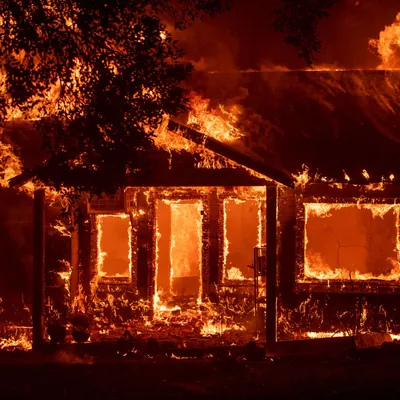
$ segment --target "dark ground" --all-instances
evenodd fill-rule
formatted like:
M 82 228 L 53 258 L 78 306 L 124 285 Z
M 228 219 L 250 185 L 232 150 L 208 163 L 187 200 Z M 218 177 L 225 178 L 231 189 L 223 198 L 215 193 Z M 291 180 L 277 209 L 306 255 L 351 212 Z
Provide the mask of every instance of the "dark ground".
M 313 357 L 268 359 L 261 363 L 251 363 L 242 361 L 180 360 L 163 358 L 141 360 L 122 360 L 94 361 L 90 359 L 80 359 L 71 354 L 60 353 L 56 356 L 39 357 L 27 354 L 0 354 L 0 399 L 140 399 L 161 398 L 188 399 L 213 398 L 246 399 L 246 398 L 345 399 L 400 398 L 400 352 L 378 350 L 348 357 L 333 358 L 317 358 Z

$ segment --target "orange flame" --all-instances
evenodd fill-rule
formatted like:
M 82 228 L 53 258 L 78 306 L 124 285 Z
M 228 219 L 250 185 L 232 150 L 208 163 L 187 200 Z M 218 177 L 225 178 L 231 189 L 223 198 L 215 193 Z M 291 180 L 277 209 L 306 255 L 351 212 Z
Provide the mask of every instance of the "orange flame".
M 322 260 L 320 254 L 307 251 L 308 240 L 307 229 L 307 220 L 312 216 L 317 216 L 321 218 L 325 218 L 330 216 L 332 211 L 348 207 L 355 207 L 358 209 L 365 209 L 371 211 L 373 217 L 378 217 L 383 218 L 389 212 L 394 212 L 396 216 L 396 227 L 397 235 L 396 239 L 397 259 L 391 261 L 393 267 L 389 274 L 383 274 L 375 275 L 371 273 L 362 273 L 357 270 L 351 272 L 351 279 L 360 280 L 369 280 L 374 279 L 390 281 L 398 281 L 400 277 L 400 266 L 398 261 L 400 253 L 399 223 L 400 209 L 397 204 L 350 204 L 312 203 L 305 203 L 305 226 L 306 226 L 304 239 L 305 253 L 304 273 L 306 277 L 321 280 L 348 280 L 350 277 L 350 272 L 340 267 L 333 269 Z
M 217 109 L 210 109 L 210 100 L 204 99 L 198 95 L 192 94 L 190 98 L 190 103 L 191 110 L 188 119 L 187 124 L 194 127 L 201 132 L 206 134 L 221 142 L 230 143 L 241 138 L 243 135 L 236 126 L 240 112 L 239 107 L 235 105 L 226 109 L 223 105 L 219 105 Z
M 381 63 L 378 69 L 398 69 L 400 66 L 400 13 L 398 13 L 394 22 L 390 26 L 386 26 L 384 30 L 380 32 L 379 39 L 370 39 L 369 42 L 370 46 L 376 49 L 381 59 Z

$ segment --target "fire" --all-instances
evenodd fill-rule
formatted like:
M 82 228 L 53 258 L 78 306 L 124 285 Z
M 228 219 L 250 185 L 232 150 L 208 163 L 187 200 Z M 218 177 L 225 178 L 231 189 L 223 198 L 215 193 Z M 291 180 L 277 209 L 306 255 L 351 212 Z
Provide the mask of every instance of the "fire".
M 156 260 L 155 264 L 156 282 L 154 301 L 154 309 L 156 313 L 178 311 L 180 307 L 165 304 L 164 300 L 173 296 L 194 296 L 199 305 L 202 299 L 202 215 L 203 205 L 201 201 L 184 201 L 163 199 L 157 206 L 156 231 Z M 160 252 L 161 240 L 169 243 L 168 254 L 163 246 L 163 258 L 168 257 L 168 263 L 160 263 Z M 164 217 L 161 211 L 170 215 L 169 220 L 164 219 L 161 224 L 160 219 Z M 169 283 L 164 279 L 167 272 L 169 276 Z
M 130 216 L 127 214 L 104 214 L 96 216 L 97 236 L 97 269 L 98 273 L 97 277 L 103 277 L 107 276 L 119 278 L 120 277 L 131 276 L 132 268 L 131 239 L 132 231 L 131 233 Z M 127 273 L 118 272 L 110 276 L 111 272 L 109 271 L 105 271 L 105 263 L 107 259 L 108 255 L 103 249 L 104 244 L 103 239 L 104 232 L 103 231 L 103 225 L 106 219 L 109 221 L 113 219 L 126 220 L 128 221 L 127 236 L 127 241 L 126 246 L 127 252 L 126 259 L 128 260 L 129 266 Z M 119 237 L 115 237 L 115 241 L 118 241 Z M 122 262 L 125 260 L 116 260 Z
M 369 42 L 370 46 L 376 49 L 381 59 L 381 63 L 378 69 L 398 69 L 400 66 L 400 13 L 398 13 L 394 22 L 390 26 L 386 26 L 384 30 L 380 32 L 379 39 L 370 39 Z
M 189 113 L 187 124 L 193 127 L 203 133 L 221 142 L 230 143 L 241 138 L 243 135 L 235 125 L 237 124 L 240 111 L 239 107 L 235 105 L 226 109 L 223 105 L 219 105 L 217 109 L 210 109 L 210 100 L 204 99 L 200 96 L 193 93 L 192 92 L 189 103 L 191 109 Z
M 391 281 L 398 281 L 400 277 L 400 268 L 399 261 L 400 250 L 399 223 L 400 209 L 397 204 L 341 204 L 319 203 L 307 203 L 305 206 L 305 236 L 304 240 L 305 252 L 305 256 L 304 271 L 305 277 L 320 280 L 369 280 L 373 279 Z M 309 233 L 307 228 L 307 224 L 311 216 L 322 218 L 327 218 L 331 216 L 334 210 L 342 210 L 346 208 L 351 208 L 359 210 L 367 210 L 371 212 L 373 218 L 383 218 L 389 213 L 393 213 L 396 221 L 396 229 L 395 250 L 397 255 L 397 259 L 387 259 L 393 267 L 389 273 L 378 273 L 374 274 L 366 271 L 362 272 L 358 269 L 349 270 L 341 267 L 339 256 L 337 255 L 338 265 L 334 268 L 323 260 L 321 253 L 315 252 L 309 249 Z M 338 242 L 338 254 L 341 247 L 338 237 L 336 239 Z
M 371 179 L 370 178 L 370 177 L 367 171 L 364 169 L 362 172 L 363 177 L 367 180 Z
M 23 169 L 22 161 L 15 153 L 13 147 L 9 144 L 4 143 L 0 141 L 0 186 L 5 188 L 9 187 L 9 180 L 21 174 Z M 19 188 L 23 191 L 32 197 L 35 188 L 32 182 L 29 182 Z
M 28 351 L 32 350 L 31 331 L 32 327 L 14 326 L 8 326 L 6 327 L 2 327 L 5 331 L 3 335 L 0 339 L 0 350 L 11 351 L 19 350 Z
M 265 240 L 263 237 L 264 221 L 263 208 L 266 193 L 264 187 L 247 187 L 245 188 L 234 188 L 234 195 L 227 197 L 223 203 L 223 270 L 222 272 L 224 280 L 245 280 L 252 279 L 247 272 L 253 260 L 253 249 L 257 246 L 262 246 Z M 236 256 L 234 252 L 245 253 L 246 258 Z M 239 225 L 232 222 L 237 221 Z M 238 236 L 238 233 L 245 236 Z
M 16 338 L 15 337 L 7 338 L 9 339 L 4 338 L 0 338 L 0 350 L 9 350 L 13 351 L 19 349 L 17 350 L 21 350 L 28 351 L 32 349 L 32 344 L 28 337 L 24 335 L 21 336 Z
M 185 138 L 178 132 L 172 132 L 167 129 L 168 121 L 168 116 L 164 116 L 162 124 L 156 129 L 152 139 L 155 146 L 166 151 L 171 154 L 174 151 L 180 153 L 184 151 L 196 155 L 196 157 L 200 159 L 195 166 L 197 168 L 213 169 L 230 168 L 237 168 L 238 164 L 214 153 L 203 146 L 204 145 L 197 144 Z
M 170 205 L 171 209 L 171 237 L 170 260 L 171 264 L 170 287 L 174 292 L 174 278 L 196 277 L 198 275 L 200 289 L 198 299 L 201 303 L 201 274 L 202 256 L 201 252 L 202 230 L 202 223 L 201 218 L 202 206 L 201 201 L 193 204 L 186 204 L 174 203 Z
M 304 188 L 312 179 L 311 175 L 309 173 L 309 167 L 305 165 L 302 166 L 303 170 L 303 171 L 298 173 L 296 176 L 296 174 L 292 175 L 295 180 L 297 186 Z
M 221 334 L 225 332 L 231 330 L 243 331 L 246 329 L 245 328 L 234 323 L 230 324 L 222 323 L 223 322 L 218 323 L 211 320 L 207 320 L 205 324 L 202 326 L 201 331 L 201 335 L 204 336 L 223 335 Z
M 52 225 L 53 228 L 60 233 L 61 236 L 67 237 L 71 237 L 71 233 L 68 228 L 62 221 L 58 220 L 57 220 L 55 225 Z
M 342 331 L 337 331 L 339 332 L 306 332 L 306 336 L 312 339 L 319 338 L 325 338 L 340 337 L 344 337 L 349 335 L 347 333 Z
M 227 276 L 228 280 L 246 280 L 246 279 L 243 274 L 239 269 L 235 267 L 231 267 L 227 272 Z

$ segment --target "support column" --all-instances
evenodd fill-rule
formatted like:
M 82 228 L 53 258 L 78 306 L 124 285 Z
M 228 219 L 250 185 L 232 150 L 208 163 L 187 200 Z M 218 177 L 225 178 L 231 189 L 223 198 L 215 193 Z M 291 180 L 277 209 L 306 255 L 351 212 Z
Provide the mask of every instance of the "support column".
M 149 299 L 149 287 L 152 281 L 152 277 L 149 270 L 149 265 L 152 261 L 151 250 L 152 245 L 148 244 L 153 242 L 151 240 L 151 232 L 149 228 L 149 214 L 150 208 L 148 203 L 146 193 L 140 189 L 137 194 L 137 204 L 138 214 L 137 231 L 138 229 L 137 238 L 137 287 L 139 294 L 142 299 Z
M 273 187 L 267 187 L 267 203 L 266 216 L 267 230 L 266 235 L 267 239 L 266 246 L 267 265 L 266 272 L 267 297 L 266 320 L 266 331 L 267 351 L 271 352 L 274 350 L 277 340 L 277 189 L 274 185 Z
M 209 283 L 211 286 L 209 292 L 213 293 L 214 285 L 219 283 L 219 279 L 220 275 L 219 270 L 219 205 L 218 194 L 216 188 L 210 193 L 209 200 L 209 266 Z
M 33 350 L 39 350 L 43 344 L 45 330 L 44 323 L 45 301 L 45 189 L 40 189 L 35 191 L 34 196 L 34 238 L 33 261 L 33 295 L 32 310 L 33 332 Z
M 78 230 L 79 230 L 78 224 L 76 224 L 73 231 L 71 233 L 71 269 L 70 290 L 71 296 L 70 300 L 72 305 L 75 296 L 76 296 L 78 288 L 79 276 L 79 234 Z

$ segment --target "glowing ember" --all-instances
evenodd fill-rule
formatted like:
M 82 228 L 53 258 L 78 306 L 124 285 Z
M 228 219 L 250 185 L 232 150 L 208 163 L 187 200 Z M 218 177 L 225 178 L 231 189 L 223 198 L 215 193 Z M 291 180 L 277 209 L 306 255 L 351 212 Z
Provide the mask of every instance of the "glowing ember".
M 340 337 L 344 337 L 349 335 L 345 332 L 340 331 L 338 332 L 306 332 L 306 336 L 313 339 L 320 338 L 325 338 Z
M 381 59 L 381 65 L 378 67 L 381 69 L 398 69 L 400 66 L 400 12 L 391 26 L 386 26 L 384 30 L 380 32 L 379 39 L 370 39 L 369 43 L 372 47 L 376 48 Z
M 205 324 L 202 326 L 201 331 L 201 335 L 204 336 L 223 335 L 221 334 L 225 332 L 231 330 L 245 331 L 245 328 L 234 323 L 228 324 L 224 323 L 220 323 L 209 320 L 207 320 Z
M 208 135 L 219 141 L 223 142 L 230 143 L 241 138 L 243 135 L 235 125 L 238 121 L 238 117 L 240 114 L 240 110 L 238 106 L 234 106 L 226 108 L 220 104 L 217 109 L 210 109 L 210 100 L 204 99 L 200 96 L 192 93 L 190 99 L 189 105 L 191 109 L 187 122 L 188 126 L 192 126 L 199 131 Z
M 391 335 L 392 340 L 396 341 L 400 341 L 400 334 L 395 334 L 391 333 L 390 335 Z

